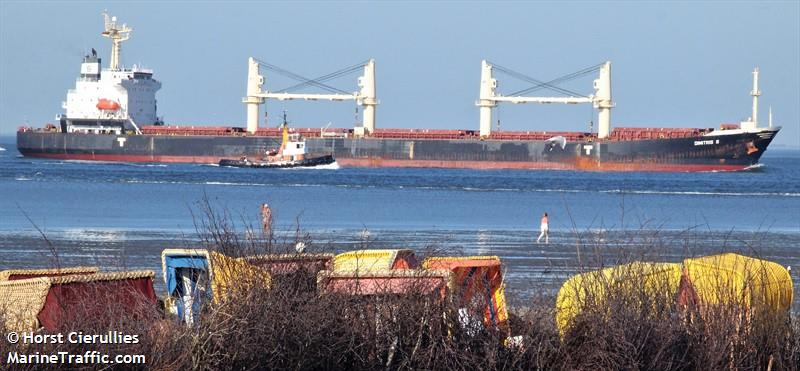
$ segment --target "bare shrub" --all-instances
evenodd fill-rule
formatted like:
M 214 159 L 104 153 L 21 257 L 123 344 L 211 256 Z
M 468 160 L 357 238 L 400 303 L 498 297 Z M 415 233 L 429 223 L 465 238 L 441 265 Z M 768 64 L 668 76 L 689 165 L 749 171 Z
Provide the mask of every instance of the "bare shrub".
M 206 306 L 193 326 L 187 326 L 154 308 L 146 313 L 131 313 L 124 304 L 105 306 L 101 312 L 85 307 L 87 315 L 74 316 L 59 332 L 78 331 L 91 334 L 115 331 L 140 335 L 138 344 L 123 346 L 96 346 L 105 353 L 146 354 L 147 364 L 125 368 L 172 370 L 306 369 L 343 370 L 426 369 L 445 370 L 596 370 L 619 369 L 665 370 L 797 370 L 800 363 L 800 324 L 797 317 L 732 303 L 686 308 L 678 304 L 673 285 L 665 283 L 648 286 L 602 281 L 602 296 L 593 289 L 582 292 L 579 312 L 563 334 L 556 325 L 555 297 L 542 291 L 525 300 L 526 307 L 510 308 L 510 335 L 478 321 L 463 320 L 461 313 L 481 314 L 486 304 L 479 299 L 463 303 L 457 297 L 435 295 L 413 284 L 400 295 L 387 288 L 384 293 L 365 295 L 318 292 L 314 272 L 298 271 L 273 280 L 269 289 L 253 289 L 256 278 L 249 271 L 235 271 L 221 299 Z M 230 214 L 207 207 L 198 228 L 204 247 L 232 257 L 274 253 L 292 253 L 295 242 L 308 243 L 308 252 L 330 251 L 330 246 L 312 244 L 308 235 L 298 228 L 281 242 L 272 231 L 257 232 L 243 220 L 243 230 L 232 222 Z M 584 258 L 579 263 L 583 272 L 608 266 L 609 256 L 600 239 L 588 240 L 575 251 Z M 85 352 L 87 345 L 38 345 L 25 348 L 0 341 L 0 355 L 13 351 L 51 353 L 55 351 Z M 640 253 L 619 250 L 610 259 L 615 265 L 643 259 Z M 52 365 L 8 365 L 0 361 L 1 369 L 51 369 Z M 625 273 L 632 282 L 645 273 L 634 265 Z M 436 251 L 435 245 L 426 253 L 444 256 L 454 251 Z M 508 335 L 522 337 L 521 343 L 509 343 Z M 105 369 L 107 365 L 89 365 L 84 369 Z M 652 236 L 652 244 L 662 246 L 658 236 Z

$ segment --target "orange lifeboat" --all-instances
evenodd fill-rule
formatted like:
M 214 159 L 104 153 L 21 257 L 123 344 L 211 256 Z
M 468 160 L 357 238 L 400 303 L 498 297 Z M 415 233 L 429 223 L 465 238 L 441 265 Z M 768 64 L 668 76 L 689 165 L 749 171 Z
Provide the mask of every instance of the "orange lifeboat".
M 114 111 L 119 110 L 121 106 L 118 102 L 112 100 L 101 98 L 98 102 L 96 106 L 99 110 Z

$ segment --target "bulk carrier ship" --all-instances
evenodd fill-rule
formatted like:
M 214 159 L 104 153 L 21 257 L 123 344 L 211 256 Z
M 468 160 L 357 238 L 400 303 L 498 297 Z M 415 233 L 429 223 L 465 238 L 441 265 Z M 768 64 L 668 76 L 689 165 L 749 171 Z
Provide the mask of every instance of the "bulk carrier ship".
M 60 159 L 137 162 L 216 163 L 223 159 L 245 157 L 258 158 L 281 145 L 281 129 L 259 127 L 260 106 L 266 99 L 343 100 L 355 100 L 362 108 L 362 124 L 350 129 L 290 129 L 304 137 L 307 153 L 333 155 L 341 167 L 416 167 L 494 169 L 551 169 L 601 171 L 737 171 L 754 168 L 781 127 L 773 128 L 771 114 L 768 127 L 758 127 L 758 69 L 753 71 L 752 116 L 747 121 L 710 128 L 611 128 L 611 62 L 596 66 L 600 77 L 594 81 L 594 94 L 586 96 L 546 97 L 505 96 L 498 94 L 493 71 L 498 66 L 482 61 L 478 106 L 480 127 L 476 130 L 384 129 L 375 128 L 377 99 L 375 85 L 375 61 L 371 60 L 364 64 L 358 92 L 350 94 L 298 94 L 264 91 L 260 66 L 268 65 L 251 57 L 248 62 L 247 94 L 243 101 L 247 110 L 247 127 L 167 126 L 157 116 L 155 94 L 162 84 L 153 78 L 153 71 L 135 66 L 126 70 L 120 63 L 121 44 L 130 38 L 131 29 L 105 13 L 105 29 L 102 34 L 113 42 L 109 67 L 103 69 L 95 50 L 84 57 L 76 87 L 68 92 L 63 108 L 67 111 L 57 117 L 58 125 L 51 124 L 39 129 L 21 127 L 17 133 L 17 147 L 23 156 Z M 492 111 L 500 103 L 535 103 L 592 104 L 598 111 L 598 132 L 518 131 L 491 131 Z M 322 79 L 310 79 L 298 85 L 321 85 Z M 551 84 L 528 79 L 540 88 Z

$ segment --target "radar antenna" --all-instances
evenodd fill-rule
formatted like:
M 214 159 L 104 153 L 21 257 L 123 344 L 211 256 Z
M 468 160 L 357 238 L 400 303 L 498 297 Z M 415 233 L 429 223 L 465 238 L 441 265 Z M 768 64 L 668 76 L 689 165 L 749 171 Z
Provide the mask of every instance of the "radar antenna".
M 112 70 L 120 70 L 119 66 L 121 47 L 122 42 L 129 40 L 130 36 L 130 32 L 134 30 L 123 23 L 120 27 L 117 23 L 117 18 L 114 16 L 110 16 L 107 12 L 103 12 L 105 29 L 100 35 L 110 38 L 112 42 L 112 48 L 109 68 Z

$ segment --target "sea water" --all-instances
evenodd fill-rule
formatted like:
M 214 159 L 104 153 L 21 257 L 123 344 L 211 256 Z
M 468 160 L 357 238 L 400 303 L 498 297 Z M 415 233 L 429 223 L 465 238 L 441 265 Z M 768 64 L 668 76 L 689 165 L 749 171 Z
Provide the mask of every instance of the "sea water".
M 159 270 L 161 248 L 194 243 L 205 205 L 229 215 L 236 225 L 258 224 L 260 204 L 267 203 L 272 208 L 276 229 L 292 236 L 299 230 L 314 243 L 342 250 L 367 245 L 374 247 L 449 248 L 468 254 L 496 254 L 507 262 L 509 287 L 529 288 L 532 281 L 549 281 L 556 287 L 578 265 L 614 262 L 621 254 L 676 261 L 685 256 L 731 251 L 757 255 L 800 268 L 800 151 L 770 149 L 762 159 L 763 166 L 749 172 L 661 173 L 602 173 L 563 171 L 478 170 L 378 168 L 247 169 L 188 164 L 104 163 L 23 158 L 12 143 L 0 143 L 7 150 L 0 153 L 0 269 L 52 265 L 53 245 L 59 248 L 61 263 L 112 265 L 124 259 L 125 266 Z M 550 244 L 535 244 L 539 220 L 543 212 L 550 214 Z

